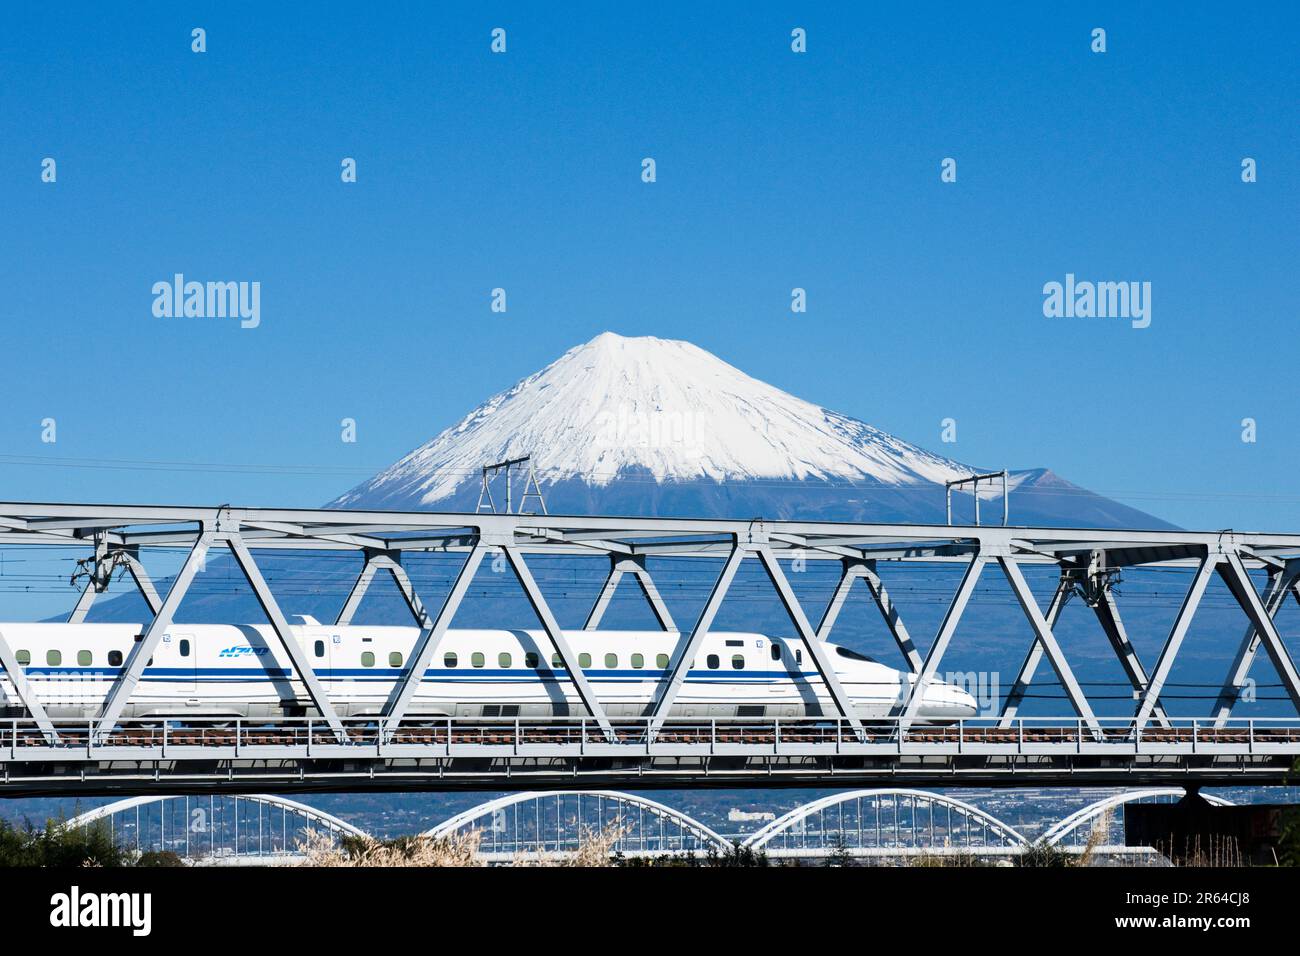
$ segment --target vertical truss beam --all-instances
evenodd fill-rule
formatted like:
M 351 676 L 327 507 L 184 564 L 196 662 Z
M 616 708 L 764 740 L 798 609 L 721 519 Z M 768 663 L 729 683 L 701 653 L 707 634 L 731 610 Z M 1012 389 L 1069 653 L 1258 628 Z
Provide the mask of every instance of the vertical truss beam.
M 973 556 L 966 569 L 934 640 L 929 648 L 920 672 L 914 677 L 907 691 L 906 699 L 899 711 L 904 720 L 901 728 L 906 729 L 910 720 L 915 717 L 923 702 L 925 686 L 933 682 L 943 657 L 964 611 L 974 590 L 987 559 L 984 555 L 978 553 Z
M 53 725 L 26 676 L 24 669 L 17 661 L 15 654 L 2 633 L 0 633 L 0 663 L 9 679 L 21 704 L 26 707 L 28 712 L 48 741 L 53 744 L 57 739 Z
M 1252 583 L 1238 553 L 1234 550 L 1226 553 L 1224 562 L 1219 565 L 1219 573 L 1250 620 L 1251 624 L 1258 634 L 1294 706 L 1300 711 L 1300 675 L 1293 660 L 1283 642 L 1272 617 Z
M 1222 727 L 1231 716 L 1234 707 L 1256 657 L 1261 641 L 1257 628 L 1251 622 L 1247 627 L 1228 676 L 1221 690 L 1215 706 L 1215 727 Z M 1263 601 L 1265 611 L 1271 619 L 1275 619 L 1283 604 L 1289 590 L 1300 603 L 1300 562 L 1289 562 L 1285 569 L 1277 570 L 1270 574 Z
M 1008 555 L 999 555 L 997 559 L 1037 637 L 1037 643 L 1041 645 L 1076 713 L 1099 736 L 1101 728 L 1051 629 L 1043 615 L 1016 561 Z
M 922 660 L 898 612 L 874 567 L 874 562 L 846 559 L 843 564 L 843 570 L 838 586 L 817 627 L 817 640 L 826 641 L 849 595 L 854 581 L 860 578 L 866 582 L 873 599 L 912 674 L 918 673 L 922 666 Z
M 561 659 L 572 683 L 588 713 L 594 718 L 607 739 L 614 739 L 613 730 L 602 705 L 595 695 L 570 646 L 531 573 L 519 549 L 512 545 L 501 545 L 533 609 Z
M 694 626 L 684 641 L 679 641 L 669 668 L 667 679 L 661 682 L 658 693 L 649 711 L 648 735 L 653 739 L 669 714 L 698 650 L 712 623 L 746 553 L 739 546 L 734 545 Z
M 841 683 L 825 644 L 819 640 L 780 566 L 779 561 L 768 545 L 762 544 L 757 549 L 758 556 L 785 609 L 821 675 L 823 682 L 841 717 L 847 720 L 857 736 L 862 736 L 863 727 L 851 700 Z
M 1203 596 L 1210 577 L 1214 573 L 1218 555 L 1209 551 L 1201 561 L 1163 647 L 1147 689 L 1141 699 L 1135 718 L 1135 726 L 1138 731 L 1144 729 L 1153 712 L 1182 642 Z
M 387 728 L 391 730 L 399 725 L 431 662 L 435 660 L 438 647 L 446 633 L 455 614 L 459 608 L 480 564 L 488 549 L 480 542 L 475 542 L 436 618 L 430 621 L 424 614 L 420 621 L 421 630 L 411 653 L 407 671 L 395 688 L 384 710 L 383 717 Z
M 645 557 L 611 556 L 610 571 L 599 595 L 584 625 L 584 630 L 593 630 L 599 627 L 624 574 L 633 574 L 661 629 L 666 632 L 676 631 L 676 625 L 652 578 L 645 567 Z
M 346 731 L 327 694 L 315 673 L 305 652 L 298 642 L 251 554 L 238 532 L 230 532 L 222 536 L 229 547 L 291 663 L 293 669 L 301 680 L 313 704 L 341 743 L 347 743 Z
M 141 638 L 133 644 L 124 666 L 107 695 L 96 725 L 96 734 L 101 735 L 112 730 L 120 717 L 125 705 L 137 686 L 146 664 L 153 655 L 204 560 L 206 554 L 216 535 L 205 526 L 173 580 L 166 596 Z

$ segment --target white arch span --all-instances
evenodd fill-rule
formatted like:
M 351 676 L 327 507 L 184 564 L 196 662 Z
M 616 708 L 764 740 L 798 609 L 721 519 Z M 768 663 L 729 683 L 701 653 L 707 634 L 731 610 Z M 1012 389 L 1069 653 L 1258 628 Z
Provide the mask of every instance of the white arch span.
M 1185 788 L 1157 788 L 1119 793 L 1099 800 L 1069 815 L 1054 825 L 1039 838 L 1038 842 L 1045 845 L 1058 845 L 1071 833 L 1085 824 L 1091 822 L 1114 808 L 1132 802 L 1166 796 L 1181 797 L 1186 794 Z M 1201 795 L 1207 802 L 1216 806 L 1233 806 L 1232 802 L 1221 797 Z
M 1015 829 L 977 807 L 960 800 L 930 791 L 902 788 L 879 788 L 853 791 L 831 795 L 797 807 L 771 822 L 745 840 L 743 846 L 756 849 L 766 846 L 776 837 L 800 821 L 832 806 L 861 799 L 897 796 L 904 796 L 941 806 L 951 807 L 967 817 L 982 822 L 1014 848 L 1027 846 L 1029 841 Z
M 230 794 L 225 796 L 281 808 L 321 826 L 331 832 L 347 836 L 368 837 L 367 833 L 346 821 L 320 810 L 283 797 L 266 794 Z M 88 811 L 70 819 L 64 825 L 68 827 L 82 827 L 115 814 L 142 806 L 174 799 L 185 799 L 185 795 L 152 795 L 127 798 Z
M 644 809 L 657 816 L 676 823 L 703 843 L 724 851 L 732 849 L 730 842 L 701 822 L 679 811 L 650 799 L 619 791 L 593 790 L 543 791 L 514 793 L 483 803 L 456 815 L 424 832 L 425 836 L 442 837 L 466 826 L 479 818 L 514 805 L 540 799 L 562 797 L 600 797 L 619 803 L 624 803 Z

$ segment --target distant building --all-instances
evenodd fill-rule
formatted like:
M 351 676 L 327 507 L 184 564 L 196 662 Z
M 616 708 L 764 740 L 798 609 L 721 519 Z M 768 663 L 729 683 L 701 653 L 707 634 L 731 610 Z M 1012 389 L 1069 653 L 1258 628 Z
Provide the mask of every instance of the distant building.
M 776 813 L 768 811 L 747 811 L 736 808 L 730 808 L 727 819 L 731 822 L 769 822 L 776 820 Z

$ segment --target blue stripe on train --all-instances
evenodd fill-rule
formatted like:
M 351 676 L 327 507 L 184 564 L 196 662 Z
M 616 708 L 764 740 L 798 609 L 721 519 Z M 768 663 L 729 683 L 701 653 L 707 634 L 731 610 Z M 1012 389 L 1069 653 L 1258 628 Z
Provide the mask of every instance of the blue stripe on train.
M 291 678 L 291 670 L 280 668 L 154 668 L 145 668 L 143 679 L 157 681 L 180 679 L 249 682 Z M 514 681 L 519 682 L 557 682 L 569 679 L 563 672 L 548 670 L 466 668 L 462 669 L 425 669 L 425 679 L 446 682 Z M 344 669 L 317 669 L 313 672 L 321 679 L 355 679 L 391 681 L 406 674 L 402 668 L 348 668 Z M 123 669 L 111 667 L 45 667 L 36 666 L 23 669 L 29 677 L 116 677 Z M 790 678 L 787 671 L 719 671 L 713 676 L 686 676 L 690 682 L 727 683 L 738 681 L 767 681 Z M 583 673 L 591 680 L 627 680 L 660 681 L 667 672 L 658 669 L 606 670 L 587 669 Z

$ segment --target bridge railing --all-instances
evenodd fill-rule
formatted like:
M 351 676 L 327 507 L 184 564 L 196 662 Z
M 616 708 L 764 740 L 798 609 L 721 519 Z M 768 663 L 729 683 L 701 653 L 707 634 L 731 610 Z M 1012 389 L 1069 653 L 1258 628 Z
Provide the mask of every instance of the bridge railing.
M 860 754 L 864 755 L 1085 753 L 1092 754 L 1195 753 L 1300 753 L 1300 718 L 1170 718 L 1169 725 L 1138 727 L 1131 718 L 1096 718 L 1091 724 L 1075 718 L 1019 718 L 1002 727 L 996 718 L 972 718 L 939 724 L 885 717 L 865 722 L 859 734 L 846 720 L 827 718 L 690 718 L 670 720 L 656 731 L 646 718 L 614 718 L 608 735 L 591 717 L 540 718 L 410 717 L 395 725 L 370 717 L 343 718 L 343 739 L 323 719 L 310 717 L 267 719 L 197 717 L 183 719 L 121 718 L 111 730 L 101 731 L 93 719 L 53 719 L 51 733 L 29 718 L 0 718 L 0 761 L 210 756 L 459 756 L 744 754 Z

